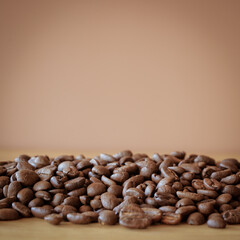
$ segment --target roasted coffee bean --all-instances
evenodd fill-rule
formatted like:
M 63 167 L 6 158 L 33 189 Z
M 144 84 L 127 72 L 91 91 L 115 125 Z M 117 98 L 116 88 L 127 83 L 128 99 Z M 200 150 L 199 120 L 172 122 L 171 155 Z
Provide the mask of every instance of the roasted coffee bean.
M 227 185 L 223 188 L 222 193 L 228 193 L 232 195 L 234 197 L 239 197 L 240 195 L 240 188 L 237 187 L 233 185 Z
M 112 185 L 116 185 L 116 183 L 114 181 L 103 175 L 101 176 L 101 180 L 107 187 L 108 185 L 108 187 Z
M 31 210 L 23 204 L 19 202 L 13 202 L 12 204 L 12 208 L 19 212 L 23 217 L 30 217 L 31 215 Z
M 184 206 L 179 208 L 174 212 L 177 214 L 179 214 L 183 216 L 187 216 L 193 212 L 196 211 L 197 208 L 194 206 Z
M 146 207 L 142 207 L 144 208 L 141 208 L 145 214 L 147 216 L 151 218 L 152 222 L 152 223 L 156 223 L 160 221 L 162 216 L 162 211 L 159 209 Z
M 93 210 L 91 206 L 87 205 L 82 205 L 79 209 L 79 211 L 80 213 L 92 211 Z
M 45 166 L 49 165 L 50 161 L 48 157 L 46 156 L 35 156 L 37 157 L 33 157 L 28 160 L 28 163 L 32 165 L 33 167 L 37 168 L 41 168 Z
M 81 177 L 76 177 L 78 178 L 75 178 L 71 180 L 64 182 L 65 189 L 69 190 L 70 191 L 83 187 L 85 182 L 85 178 Z
M 232 195 L 228 193 L 224 193 L 224 194 L 219 195 L 216 199 L 217 204 L 220 205 L 225 204 L 231 201 L 232 197 Z
M 203 196 L 206 196 L 211 198 L 215 198 L 219 195 L 218 194 L 217 192 L 213 190 L 203 189 L 199 189 L 198 188 L 197 193 Z
M 106 192 L 102 194 L 101 197 L 102 206 L 106 209 L 112 210 L 120 203 L 118 199 L 114 194 L 107 192 Z
M 24 188 L 20 190 L 17 195 L 18 200 L 25 205 L 26 204 L 27 204 L 34 198 L 34 194 L 32 190 L 29 188 Z
M 98 195 L 96 196 L 95 196 L 93 200 L 90 201 L 90 206 L 94 209 L 92 210 L 97 210 L 102 208 L 103 207 L 102 202 L 100 199 L 100 196 Z
M 128 190 L 127 188 L 126 195 L 127 196 L 133 196 L 137 198 L 139 200 L 143 201 L 145 199 L 145 195 L 143 191 L 139 189 L 135 188 L 129 188 Z
M 108 187 L 107 192 L 114 194 L 116 197 L 121 197 L 122 195 L 122 190 L 123 190 L 122 186 L 118 185 L 112 185 Z
M 11 208 L 1 208 L 0 211 L 0 220 L 15 220 L 19 218 L 19 215 L 17 211 Z
M 17 197 L 17 193 L 22 189 L 22 187 L 20 183 L 16 181 L 14 181 L 9 184 L 7 193 L 7 197 L 11 198 L 15 198 Z
M 45 216 L 50 214 L 53 213 L 53 207 L 49 205 L 44 205 L 40 207 L 31 207 L 31 213 L 32 213 L 34 217 L 40 218 L 44 218 Z
M 80 206 L 80 202 L 78 197 L 68 197 L 64 199 L 63 203 L 60 203 L 64 205 L 69 205 L 75 207 L 75 208 L 79 208 Z
M 59 225 L 62 221 L 63 219 L 61 215 L 59 214 L 54 213 L 47 215 L 44 217 L 44 221 L 45 220 L 49 223 L 53 225 Z
M 91 217 L 80 213 L 68 213 L 67 216 L 68 221 L 72 222 L 70 223 L 79 224 L 87 224 L 91 223 Z
M 36 191 L 41 191 L 48 190 L 52 188 L 52 185 L 47 181 L 41 181 L 37 182 L 35 185 L 34 183 L 33 190 Z
M 115 225 L 117 223 L 118 219 L 119 218 L 115 215 L 114 211 L 108 210 L 104 210 L 100 212 L 99 215 L 98 219 L 99 223 L 101 223 L 103 225 Z
M 54 174 L 57 169 L 57 167 L 53 165 L 49 165 L 38 169 L 35 171 L 38 175 L 41 181 L 42 180 L 46 180 L 46 181 L 50 180 L 50 179 Z
M 142 229 L 146 228 L 151 225 L 151 218 L 150 218 L 143 213 L 139 213 L 134 212 L 130 213 L 121 217 L 120 216 L 119 224 L 129 228 Z
M 52 198 L 49 192 L 45 191 L 38 191 L 35 193 L 35 197 L 37 198 L 41 198 L 46 201 L 50 201 Z
M 29 208 L 36 207 L 40 207 L 44 205 L 44 200 L 40 198 L 35 198 L 29 202 L 28 205 Z
M 67 218 L 67 214 L 70 213 L 76 213 L 77 211 L 78 210 L 74 207 L 69 205 L 59 205 L 55 207 L 54 210 L 55 212 L 60 213 L 61 216 L 65 219 Z
M 136 197 L 132 196 L 127 197 L 129 198 L 123 199 L 125 200 L 113 209 L 113 212 L 114 210 L 115 214 L 119 214 L 122 209 L 127 206 L 128 206 L 133 203 L 137 203 L 137 201 L 138 201 Z
M 207 223 L 208 227 L 215 228 L 225 228 L 226 226 L 226 224 L 222 217 L 217 215 L 215 216 L 211 216 L 210 214 L 210 218 L 209 216 Z
M 87 188 L 87 192 L 88 196 L 93 197 L 97 195 L 99 195 L 105 192 L 106 192 L 106 186 L 102 183 L 94 183 L 90 184 Z
M 82 213 L 82 214 L 87 216 L 91 218 L 91 222 L 97 222 L 98 220 L 99 213 L 91 211 L 86 211 Z
M 226 177 L 221 179 L 221 183 L 224 183 L 230 185 L 234 184 L 238 184 L 240 180 L 240 175 L 238 174 L 232 174 L 234 175 L 230 175 Z
M 176 206 L 177 208 L 185 206 L 194 205 L 194 202 L 189 198 L 183 198 L 179 200 L 176 204 Z
M 213 190 L 217 191 L 221 189 L 221 183 L 215 179 L 205 178 L 203 179 L 203 183 L 206 189 Z
M 129 175 L 129 173 L 124 171 L 120 172 L 119 172 L 112 174 L 110 178 L 114 181 L 118 183 L 122 183 L 126 181 L 128 179 Z
M 232 210 L 234 208 L 229 204 L 223 204 L 219 207 L 219 211 L 220 213 L 224 212 L 228 210 Z
M 198 207 L 198 211 L 203 214 L 205 215 L 209 215 L 214 212 L 214 204 L 211 202 L 200 202 L 197 207 Z
M 230 169 L 226 169 L 226 170 L 217 171 L 212 173 L 210 177 L 211 178 L 221 181 L 220 180 L 225 177 L 230 175 L 231 174 L 231 170 Z
M 176 225 L 180 223 L 182 219 L 181 215 L 179 214 L 168 212 L 162 214 L 161 222 L 168 225 Z
M 224 212 L 223 213 L 222 215 L 224 220 L 229 224 L 240 224 L 240 210 L 239 210 L 233 209 L 235 210 L 228 210 Z
M 18 170 L 20 171 L 16 172 L 16 177 L 17 181 L 21 183 L 25 186 L 33 186 L 39 179 L 39 178 L 38 174 L 31 170 Z
M 205 223 L 205 219 L 203 215 L 202 214 L 198 212 L 193 212 L 195 213 L 191 213 L 188 218 L 187 221 L 188 224 L 193 225 L 201 225 Z
M 199 201 L 203 200 L 204 196 L 203 195 L 199 193 L 185 192 L 181 191 L 177 191 L 176 193 L 179 198 L 188 198 L 194 201 Z
M 9 184 L 10 182 L 10 178 L 7 176 L 0 176 L 0 188 L 3 188 L 4 186 Z

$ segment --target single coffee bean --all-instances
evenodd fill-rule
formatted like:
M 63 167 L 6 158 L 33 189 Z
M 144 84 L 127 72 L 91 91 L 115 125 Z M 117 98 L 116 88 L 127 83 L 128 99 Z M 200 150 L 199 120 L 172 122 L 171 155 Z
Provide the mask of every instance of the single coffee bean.
M 11 208 L 4 208 L 0 209 L 0 220 L 15 220 L 19 218 L 19 215 L 17 211 Z
M 29 208 L 35 207 L 39 207 L 43 206 L 45 202 L 44 201 L 43 199 L 39 198 L 35 198 L 29 202 L 28 205 Z
M 61 216 L 65 219 L 67 218 L 67 214 L 70 213 L 76 213 L 77 211 L 78 210 L 74 207 L 69 205 L 59 205 L 55 207 L 54 210 L 55 212 L 60 213 Z
M 42 191 L 51 189 L 52 187 L 51 183 L 50 183 L 47 181 L 40 181 L 36 183 L 35 183 L 33 187 L 33 190 L 36 191 Z
M 122 193 L 123 187 L 119 185 L 112 185 L 108 187 L 107 192 L 114 194 L 116 197 L 122 197 Z
M 177 191 L 176 193 L 179 198 L 188 198 L 194 201 L 200 201 L 204 199 L 202 198 L 204 198 L 202 194 L 198 193 L 186 192 L 181 191 Z
M 110 172 L 105 166 L 95 166 L 92 168 L 92 172 L 101 176 L 103 175 L 107 177 L 110 176 L 111 173 Z
M 49 181 L 54 174 L 57 169 L 57 167 L 53 165 L 50 165 L 43 167 L 36 170 L 35 171 L 38 175 L 41 181 L 42 180 Z
M 176 208 L 179 208 L 184 206 L 195 205 L 193 201 L 189 198 L 183 198 L 179 200 L 176 204 Z
M 25 186 L 33 186 L 39 179 L 39 178 L 38 174 L 31 170 L 20 170 L 16 172 L 16 177 L 17 181 L 21 183 Z
M 14 181 L 9 184 L 7 193 L 7 197 L 12 198 L 12 197 L 15 198 L 17 197 L 17 193 L 22 189 L 22 187 L 20 183 L 16 181 Z
M 107 192 L 106 192 L 102 194 L 101 197 L 102 206 L 106 209 L 112 210 L 120 203 L 118 199 L 114 194 Z
M 142 207 L 144 208 L 141 208 L 145 214 L 147 216 L 151 218 L 153 224 L 154 223 L 160 222 L 162 215 L 162 211 L 159 209 L 146 207 Z
M 19 212 L 23 217 L 30 217 L 31 215 L 31 210 L 23 204 L 19 202 L 13 202 L 12 204 L 12 208 Z
M 91 211 L 86 211 L 81 214 L 91 217 L 89 218 L 91 218 L 91 222 L 97 222 L 98 221 L 99 213 Z
M 49 223 L 53 225 L 59 225 L 63 220 L 62 216 L 59 214 L 53 213 L 48 215 L 47 214 L 44 218 L 44 220 L 45 220 Z
M 82 205 L 79 209 L 79 211 L 80 213 L 92 211 L 93 210 L 91 206 L 87 205 Z
M 203 179 L 203 183 L 206 188 L 206 189 L 211 190 L 217 191 L 221 189 L 221 183 L 215 179 L 205 178 Z
M 168 212 L 162 214 L 161 222 L 165 224 L 172 225 L 176 225 L 180 223 L 182 219 L 181 215 L 179 214 Z
M 224 194 L 219 195 L 216 199 L 217 204 L 220 205 L 225 204 L 231 201 L 232 197 L 232 195 L 228 193 L 224 193 Z
M 33 191 L 29 188 L 24 188 L 22 189 L 18 192 L 17 197 L 20 202 L 25 205 L 29 203 L 34 197 L 34 195 Z
M 53 213 L 53 209 L 52 206 L 48 205 L 43 205 L 45 206 L 37 207 L 33 207 L 31 208 L 31 212 L 34 217 L 40 218 L 44 218 L 45 216 L 50 214 Z
M 64 185 L 66 189 L 70 191 L 83 187 L 85 182 L 85 178 L 81 177 L 76 177 L 78 178 L 75 178 L 71 180 L 64 182 Z
M 33 157 L 28 160 L 28 163 L 32 165 L 33 167 L 37 168 L 41 168 L 45 166 L 49 165 L 50 162 L 48 157 L 46 156 L 35 156 L 37 157 Z
M 103 225 L 115 225 L 117 223 L 118 219 L 118 218 L 113 211 L 109 210 L 104 210 L 100 212 L 99 215 L 98 219 L 99 223 L 101 223 Z
M 46 201 L 50 201 L 52 198 L 49 192 L 45 191 L 38 191 L 35 193 L 35 197 L 40 198 L 41 198 Z
M 174 213 L 176 213 L 174 212 L 178 209 L 176 207 L 172 206 L 163 206 L 158 209 L 161 210 L 162 213 L 168 213 L 166 212 Z
M 68 221 L 72 222 L 70 223 L 79 224 L 87 224 L 91 223 L 91 217 L 80 213 L 68 213 L 67 216 Z
M 108 187 L 112 185 L 116 185 L 116 183 L 114 181 L 103 175 L 101 176 L 101 180 L 107 187 L 108 185 Z
M 67 193 L 68 196 L 77 197 L 87 194 L 85 193 L 87 192 L 85 187 L 82 188 L 76 189 L 71 191 Z
M 207 202 L 200 202 L 197 207 L 198 207 L 198 211 L 203 214 L 205 215 L 209 215 L 214 212 L 214 204 Z
M 194 206 L 184 206 L 179 208 L 174 212 L 177 214 L 179 214 L 183 216 L 187 216 L 193 212 L 196 211 L 197 208 Z
M 240 188 L 237 187 L 233 185 L 227 185 L 223 188 L 222 193 L 228 193 L 232 195 L 234 197 L 239 197 L 240 195 Z
M 187 221 L 188 224 L 193 225 L 201 225 L 205 223 L 205 219 L 203 215 L 202 214 L 198 212 L 193 212 L 195 213 L 191 213 L 188 218 Z
M 72 196 L 74 197 L 69 197 L 65 198 L 62 204 L 64 205 L 68 205 L 78 208 L 80 207 L 80 202 L 78 197 L 76 197 Z
M 106 192 L 106 186 L 102 183 L 94 183 L 90 184 L 87 188 L 87 192 L 88 196 L 93 197 L 97 195 L 99 195 L 105 192 Z
M 225 228 L 226 226 L 226 224 L 222 217 L 210 217 L 212 218 L 208 219 L 207 223 L 208 227 L 215 228 Z
M 0 188 L 3 188 L 4 186 L 9 184 L 10 182 L 10 178 L 7 176 L 0 176 Z
M 233 209 L 235 210 L 228 210 L 224 212 L 223 213 L 222 215 L 224 220 L 229 224 L 240 224 L 240 210 L 239 210 Z
M 220 213 L 224 212 L 228 210 L 232 210 L 234 208 L 229 204 L 223 204 L 219 207 L 219 211 Z

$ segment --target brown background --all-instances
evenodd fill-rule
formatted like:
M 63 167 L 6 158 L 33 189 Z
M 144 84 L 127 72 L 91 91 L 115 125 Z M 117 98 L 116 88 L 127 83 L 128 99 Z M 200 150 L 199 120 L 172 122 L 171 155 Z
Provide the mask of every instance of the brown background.
M 27 1 L 0 0 L 0 106 L 1 110 L 0 123 L 0 149 L 24 149 L 96 151 L 112 151 L 128 148 L 138 151 L 168 151 L 184 149 L 193 152 L 240 153 L 240 0 L 223 0 L 129 1 L 61 1 L 55 0 Z

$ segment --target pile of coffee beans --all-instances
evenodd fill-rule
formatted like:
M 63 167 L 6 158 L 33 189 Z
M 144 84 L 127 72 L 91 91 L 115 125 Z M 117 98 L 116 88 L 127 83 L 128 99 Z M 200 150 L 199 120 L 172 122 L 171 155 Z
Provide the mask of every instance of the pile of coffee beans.
M 57 225 L 64 221 L 68 221 L 75 224 L 87 224 L 95 222 L 105 225 L 119 224 L 129 228 L 146 228 L 152 224 L 168 224 L 173 225 L 185 222 L 191 225 L 198 225 L 206 223 L 211 228 L 225 228 L 227 224 L 240 224 L 240 163 L 235 159 L 230 158 L 217 162 L 212 158 L 207 156 L 194 154 L 186 156 L 185 152 L 173 152 L 169 154 L 161 154 L 155 153 L 151 157 L 146 154 L 133 154 L 129 149 L 112 155 L 102 154 L 93 158 L 88 158 L 83 155 L 76 156 L 66 155 L 50 158 L 46 156 L 35 156 L 21 155 L 13 161 L 0 162 L 0 220 L 13 220 L 26 217 L 33 217 L 42 218 L 52 224 Z

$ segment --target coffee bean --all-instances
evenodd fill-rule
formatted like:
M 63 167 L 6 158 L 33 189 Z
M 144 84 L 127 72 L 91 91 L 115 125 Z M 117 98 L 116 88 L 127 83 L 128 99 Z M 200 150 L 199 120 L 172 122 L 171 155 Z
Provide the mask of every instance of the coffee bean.
M 147 217 L 148 216 L 150 219 L 151 217 L 152 223 L 156 223 L 160 221 L 162 216 L 162 212 L 161 210 L 154 208 L 145 207 L 141 208 Z
M 69 205 L 59 205 L 55 207 L 54 210 L 55 212 L 60 213 L 61 216 L 65 219 L 67 218 L 67 214 L 70 213 L 76 213 L 77 211 L 78 210 L 74 207 Z
M 188 218 L 187 221 L 188 224 L 193 225 L 201 225 L 205 223 L 205 219 L 203 215 L 202 214 L 198 212 L 193 212 L 195 213 L 191 213 Z
M 172 225 L 176 225 L 180 223 L 182 219 L 181 215 L 179 214 L 168 212 L 162 214 L 161 222 L 165 224 Z
M 203 181 L 203 183 L 206 188 L 206 189 L 211 190 L 213 190 L 217 191 L 221 189 L 221 183 L 215 179 L 204 178 Z
M 93 211 L 92 207 L 88 205 L 83 205 L 79 208 L 79 212 L 81 213 L 86 212 Z
M 118 218 L 113 211 L 109 210 L 104 210 L 100 212 L 99 215 L 98 219 L 99 223 L 101 223 L 103 225 L 115 225 L 117 222 Z
M 232 195 L 234 197 L 239 197 L 240 195 L 240 188 L 237 187 L 233 185 L 227 185 L 223 188 L 222 193 L 228 193 Z
M 4 208 L 0 209 L 0 220 L 15 220 L 19 218 L 19 215 L 17 211 L 11 208 Z
M 118 185 L 113 185 L 109 186 L 107 190 L 108 192 L 113 194 L 117 197 L 121 197 L 122 195 L 122 190 L 123 190 L 122 186 Z
M 69 190 L 70 191 L 75 190 L 75 189 L 83 187 L 83 186 L 85 182 L 85 178 L 81 177 L 76 177 L 78 178 L 75 178 L 71 180 L 64 182 L 65 189 Z
M 29 202 L 28 205 L 29 208 L 36 207 L 40 207 L 44 205 L 44 200 L 40 198 L 35 198 Z
M 100 215 L 96 212 L 90 211 L 86 211 L 82 213 L 82 214 L 87 216 L 91 218 L 91 222 L 97 222 L 98 220 L 98 216 Z
M 179 200 L 176 204 L 176 206 L 177 208 L 185 206 L 194 205 L 194 202 L 189 198 L 183 198 Z
M 102 206 L 106 209 L 112 210 L 120 203 L 116 196 L 114 194 L 107 192 L 106 192 L 102 194 L 101 197 Z
M 39 180 L 39 176 L 34 171 L 30 170 L 20 170 L 16 173 L 16 177 L 17 181 L 21 183 L 25 186 L 32 186 Z
M 35 197 L 40 198 L 41 198 L 46 201 L 50 201 L 52 198 L 49 192 L 45 191 L 38 191 L 35 193 Z
M 105 192 L 106 192 L 106 186 L 102 183 L 94 183 L 90 184 L 87 188 L 87 192 L 88 196 L 93 197 L 97 195 L 99 195 Z
M 44 218 L 45 216 L 50 214 L 53 213 L 53 209 L 52 206 L 48 205 L 44 205 L 40 207 L 31 207 L 31 213 L 32 213 L 34 217 L 40 218 Z
M 179 214 L 183 216 L 187 216 L 193 212 L 196 211 L 197 208 L 194 206 L 184 206 L 179 208 L 174 212 L 177 214 Z
M 172 206 L 163 206 L 158 209 L 161 210 L 162 213 L 168 213 L 166 212 L 174 213 L 176 213 L 174 212 L 178 209 L 176 207 Z
M 23 217 L 30 217 L 31 215 L 31 210 L 23 204 L 19 202 L 13 202 L 12 205 L 13 209 L 14 209 L 20 213 Z
M 228 210 L 224 212 L 223 213 L 222 215 L 224 220 L 229 224 L 240 224 L 240 210 L 239 210 L 233 209 L 235 210 Z
M 54 213 L 47 215 L 44 217 L 44 221 L 45 220 L 49 223 L 53 225 L 59 225 L 62 221 L 63 219 L 61 215 L 59 214 Z
M 7 176 L 0 176 L 0 188 L 3 188 L 4 186 L 9 184 L 10 182 L 10 178 Z
M 228 193 L 224 193 L 224 194 L 219 195 L 216 199 L 218 205 L 226 204 L 227 203 L 231 201 L 232 197 L 232 195 Z
M 33 191 L 29 188 L 24 188 L 22 189 L 18 192 L 17 197 L 20 202 L 25 205 L 29 203 L 34 197 L 34 195 Z
M 87 224 L 91 223 L 91 217 L 80 213 L 68 213 L 67 215 L 67 219 L 71 222 L 75 224 Z
M 226 224 L 222 217 L 216 216 L 217 217 L 212 217 L 208 219 L 207 223 L 208 227 L 215 228 L 225 228 L 226 226 Z
M 33 190 L 36 191 L 41 191 L 48 190 L 52 188 L 52 185 L 47 181 L 40 181 L 36 183 L 35 183 L 33 187 Z
M 188 198 L 194 201 L 200 201 L 204 199 L 202 198 L 204 198 L 202 194 L 198 193 L 186 192 L 181 191 L 177 191 L 176 193 L 179 198 Z
M 22 188 L 21 184 L 19 182 L 15 181 L 14 181 L 9 184 L 7 193 L 7 197 L 12 198 L 16 198 L 18 193 Z

